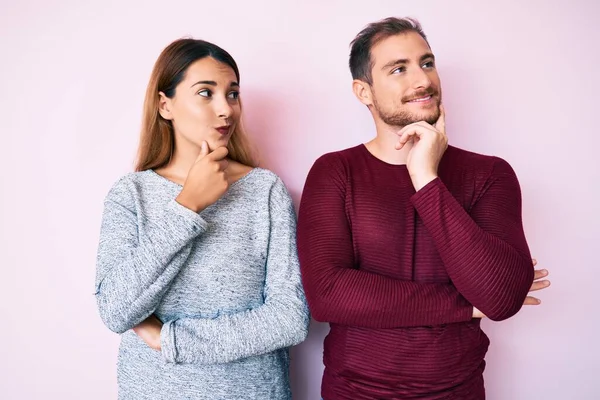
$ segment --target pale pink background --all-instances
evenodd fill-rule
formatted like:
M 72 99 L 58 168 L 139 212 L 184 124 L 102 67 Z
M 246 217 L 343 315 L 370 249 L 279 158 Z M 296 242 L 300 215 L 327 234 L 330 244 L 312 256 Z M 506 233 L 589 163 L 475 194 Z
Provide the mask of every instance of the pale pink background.
M 523 187 L 525 227 L 533 254 L 552 272 L 553 287 L 542 294 L 543 307 L 526 309 L 507 322 L 483 324 L 492 341 L 485 377 L 489 400 L 572 400 L 600 398 L 600 357 L 596 267 L 600 233 L 598 96 L 599 34 L 597 25 L 600 9 L 597 1 L 451 1 L 143 1 L 1 1 L 0 6 L 0 119 L 1 123 L 0 286 L 0 399 L 116 399 L 115 367 L 118 337 L 102 325 L 92 296 L 102 200 L 112 182 L 131 169 L 138 136 L 142 99 L 152 65 L 162 48 L 184 34 L 213 41 L 230 51 L 240 64 L 247 125 L 263 154 L 264 164 L 282 176 L 297 203 L 309 168 L 318 155 L 367 141 L 374 133 L 370 115 L 352 96 L 347 61 L 349 40 L 367 23 L 390 15 L 419 17 L 437 56 L 444 89 L 450 143 L 480 152 L 502 156 L 514 166 Z M 313 323 L 309 339 L 293 351 L 293 379 L 295 399 L 306 400 L 319 398 L 322 342 L 327 326 Z

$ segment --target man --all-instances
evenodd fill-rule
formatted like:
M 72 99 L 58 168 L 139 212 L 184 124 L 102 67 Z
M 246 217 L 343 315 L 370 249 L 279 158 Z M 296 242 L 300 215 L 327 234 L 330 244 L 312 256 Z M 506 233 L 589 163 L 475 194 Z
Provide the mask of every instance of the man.
M 367 26 L 353 41 L 350 58 L 354 94 L 372 112 L 377 134 L 370 142 L 345 150 L 324 155 L 316 161 L 307 178 L 299 211 L 298 244 L 303 281 L 311 313 L 316 320 L 330 323 L 331 330 L 324 343 L 324 374 L 321 393 L 324 399 L 485 399 L 483 373 L 489 340 L 480 328 L 481 317 L 499 321 L 515 315 L 523 304 L 538 304 L 539 300 L 527 296 L 528 292 L 548 286 L 548 281 L 533 281 L 545 276 L 546 271 L 534 271 L 522 226 L 520 187 L 514 172 L 505 160 L 469 152 L 447 145 L 441 87 L 434 57 L 419 23 L 411 19 L 389 18 Z

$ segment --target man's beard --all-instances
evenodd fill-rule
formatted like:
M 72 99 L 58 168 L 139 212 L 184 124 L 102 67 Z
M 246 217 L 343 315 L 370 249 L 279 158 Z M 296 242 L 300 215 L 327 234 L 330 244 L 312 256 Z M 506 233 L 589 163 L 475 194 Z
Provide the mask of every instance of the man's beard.
M 441 100 L 438 96 L 435 111 L 434 113 L 420 114 L 413 113 L 403 110 L 387 110 L 379 106 L 375 96 L 374 98 L 373 104 L 379 116 L 384 123 L 390 126 L 402 127 L 417 122 L 424 121 L 431 125 L 436 123 L 440 116 L 440 108 L 439 108 Z M 412 98 L 417 98 L 429 95 L 434 95 L 438 93 L 418 93 Z M 403 99 L 401 104 L 405 104 L 408 100 Z

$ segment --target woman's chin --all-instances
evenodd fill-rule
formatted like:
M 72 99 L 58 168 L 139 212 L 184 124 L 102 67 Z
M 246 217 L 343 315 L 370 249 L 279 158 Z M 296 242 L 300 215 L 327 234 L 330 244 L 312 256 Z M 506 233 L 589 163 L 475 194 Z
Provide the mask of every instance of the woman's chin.
M 227 146 L 229 142 L 229 138 L 220 138 L 218 139 L 207 139 L 203 140 L 206 141 L 209 147 L 209 151 L 213 152 L 216 148 L 221 147 L 225 147 Z M 199 141 L 201 142 L 197 143 L 198 147 L 201 147 L 203 141 Z

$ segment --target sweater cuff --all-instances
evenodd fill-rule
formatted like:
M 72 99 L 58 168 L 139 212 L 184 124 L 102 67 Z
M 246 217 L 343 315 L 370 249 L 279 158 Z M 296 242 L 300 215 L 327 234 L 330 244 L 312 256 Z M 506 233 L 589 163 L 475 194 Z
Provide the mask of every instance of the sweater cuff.
M 161 331 L 160 338 L 161 346 L 161 350 L 164 360 L 168 363 L 176 363 L 177 355 L 176 347 L 175 342 L 175 338 L 174 321 L 168 321 L 163 324 Z
M 174 199 L 167 202 L 167 209 L 171 211 L 181 217 L 187 220 L 191 220 L 196 227 L 202 232 L 203 232 L 207 229 L 208 223 L 197 213 L 187 208 L 179 203 Z
M 439 177 L 436 178 L 429 182 L 413 195 L 411 197 L 411 202 L 414 204 L 418 202 L 424 201 L 439 189 L 444 186 L 444 185 Z
M 421 217 L 424 218 L 428 215 L 438 215 L 442 207 L 446 204 L 445 201 L 449 196 L 453 199 L 452 195 L 439 177 L 434 179 L 413 195 L 410 199 L 411 202 Z

